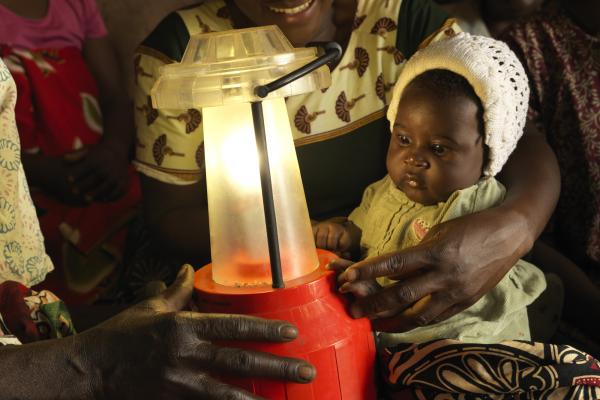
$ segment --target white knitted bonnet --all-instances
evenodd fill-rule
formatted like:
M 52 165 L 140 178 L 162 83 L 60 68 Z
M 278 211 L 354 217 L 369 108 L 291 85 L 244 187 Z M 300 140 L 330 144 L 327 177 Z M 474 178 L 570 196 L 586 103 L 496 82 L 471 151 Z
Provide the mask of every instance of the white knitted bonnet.
M 487 37 L 471 35 L 464 32 L 431 44 L 415 53 L 406 63 L 395 86 L 387 114 L 392 130 L 398 109 L 398 105 L 405 87 L 416 77 L 426 71 L 434 69 L 445 69 L 462 76 L 470 83 L 482 103 L 485 134 L 485 143 L 489 148 L 489 161 L 483 171 L 485 176 L 494 176 L 500 171 L 522 135 L 528 109 L 529 93 L 528 79 L 522 66 L 516 56 L 505 43 Z

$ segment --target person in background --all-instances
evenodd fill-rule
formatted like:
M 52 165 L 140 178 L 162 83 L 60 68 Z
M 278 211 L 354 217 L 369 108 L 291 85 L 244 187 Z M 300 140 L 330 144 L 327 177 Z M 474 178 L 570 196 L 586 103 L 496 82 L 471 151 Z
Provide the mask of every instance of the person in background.
M 542 6 L 548 0 L 508 0 L 504 1 L 486 0 L 436 0 L 449 14 L 459 18 L 459 23 L 463 29 L 473 34 L 496 37 L 496 38 L 513 23 L 518 20 L 534 14 L 540 10 Z
M 561 192 L 557 208 L 542 241 L 537 242 L 533 252 L 533 260 L 546 270 L 562 273 L 566 291 L 565 318 L 588 333 L 596 342 L 596 348 L 600 348 L 600 318 L 594 318 L 588 310 L 600 310 L 600 103 L 600 5 L 597 1 L 558 1 L 555 7 L 545 8 L 541 13 L 513 25 L 501 38 L 508 43 L 522 61 L 531 83 L 531 94 L 528 117 L 546 137 L 557 156 L 561 174 Z M 587 274 L 595 284 L 590 283 Z
M 127 226 L 140 199 L 139 181 L 130 164 L 134 128 L 131 105 L 126 96 L 113 51 L 106 37 L 107 32 L 94 0 L 0 0 L 0 55 L 14 76 L 19 94 L 16 107 L 16 116 L 22 148 L 22 160 L 49 254 L 58 269 L 48 277 L 47 284 L 69 303 L 92 302 L 121 261 Z
M 14 82 L 4 63 L 0 59 L 0 250 L 0 361 L 3 371 L 0 375 L 0 398 L 37 399 L 59 398 L 80 399 L 163 399 L 167 398 L 252 399 L 256 397 L 218 381 L 208 375 L 214 372 L 258 376 L 304 383 L 311 381 L 315 375 L 314 367 L 304 361 L 213 345 L 211 340 L 259 340 L 277 342 L 289 341 L 297 336 L 297 329 L 288 323 L 233 315 L 207 315 L 183 310 L 191 299 L 194 274 L 191 267 L 183 266 L 175 283 L 160 295 L 140 303 L 98 326 L 76 335 L 68 313 L 61 301 L 48 291 L 32 291 L 29 286 L 42 282 L 53 266 L 47 255 L 21 161 L 21 152 L 14 111 L 17 96 Z

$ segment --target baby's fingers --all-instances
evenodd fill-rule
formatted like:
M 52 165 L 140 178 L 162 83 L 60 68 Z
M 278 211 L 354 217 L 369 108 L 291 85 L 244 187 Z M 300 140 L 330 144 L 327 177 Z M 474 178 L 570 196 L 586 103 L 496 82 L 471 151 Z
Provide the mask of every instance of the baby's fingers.
M 338 273 L 343 271 L 349 267 L 354 264 L 354 262 L 350 260 L 342 258 L 338 258 L 333 260 L 326 266 L 327 269 L 332 270 Z
M 375 293 L 381 290 L 381 286 L 374 280 L 368 280 L 366 281 L 361 281 L 350 283 L 344 283 L 339 289 L 339 293 L 350 293 L 357 297 L 366 297 Z
M 327 226 L 322 224 L 320 224 L 313 227 L 313 232 L 315 240 L 316 247 L 318 248 L 327 249 L 327 242 L 329 230 Z

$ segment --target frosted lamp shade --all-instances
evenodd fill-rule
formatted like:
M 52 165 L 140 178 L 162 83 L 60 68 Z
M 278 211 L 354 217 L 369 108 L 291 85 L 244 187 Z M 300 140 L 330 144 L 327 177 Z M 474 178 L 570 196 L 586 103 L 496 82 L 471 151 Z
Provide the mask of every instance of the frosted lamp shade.
M 197 34 L 191 36 L 181 63 L 169 63 L 160 69 L 160 76 L 151 90 L 153 106 L 159 108 L 183 109 L 201 107 L 210 107 L 236 103 L 263 100 L 254 93 L 256 86 L 266 84 L 284 76 L 316 59 L 318 50 L 314 47 L 306 48 L 294 48 L 278 27 L 272 25 L 243 29 Z M 270 93 L 267 98 L 294 96 L 330 86 L 331 80 L 329 69 L 324 65 L 308 74 Z
M 228 286 L 245 286 L 272 285 L 270 263 L 259 171 L 259 164 L 250 102 L 223 106 L 202 108 L 203 116 L 207 182 L 213 278 L 216 283 Z M 278 234 L 283 278 L 287 281 L 301 277 L 315 270 L 319 265 L 316 251 L 286 107 L 283 98 L 262 101 Z

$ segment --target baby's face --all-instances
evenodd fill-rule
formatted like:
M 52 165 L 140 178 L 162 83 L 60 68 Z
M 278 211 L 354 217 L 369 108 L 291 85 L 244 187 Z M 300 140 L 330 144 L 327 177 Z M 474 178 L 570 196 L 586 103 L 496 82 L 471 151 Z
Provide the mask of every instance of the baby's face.
M 388 173 L 398 189 L 402 190 L 411 200 L 426 205 L 430 205 L 446 201 L 452 192 L 474 185 L 481 178 L 484 159 L 484 141 L 480 133 L 477 103 L 465 96 L 458 96 L 451 99 L 442 98 L 430 90 L 421 88 L 410 83 L 405 89 L 400 102 L 393 130 L 386 161 Z

